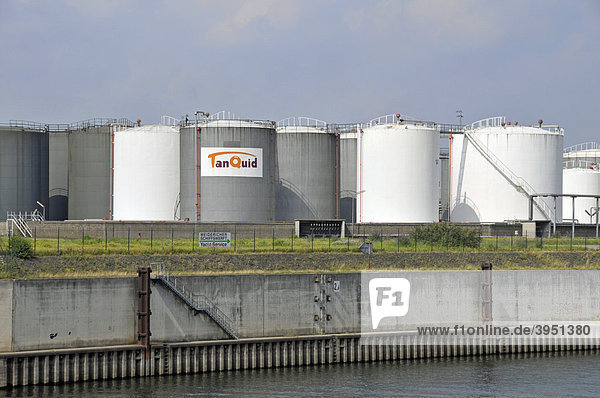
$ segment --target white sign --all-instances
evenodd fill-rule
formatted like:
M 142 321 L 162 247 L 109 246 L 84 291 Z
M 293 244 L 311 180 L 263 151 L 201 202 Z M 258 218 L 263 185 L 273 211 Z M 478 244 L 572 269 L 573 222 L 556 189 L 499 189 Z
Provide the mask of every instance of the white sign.
M 199 232 L 199 247 L 231 247 L 231 232 Z
M 200 164 L 201 172 L 201 176 L 212 177 L 263 177 L 263 163 L 262 148 L 241 148 L 219 147 L 203 147 L 201 150 L 201 159 Z
M 372 327 L 376 330 L 380 322 L 383 318 L 392 317 L 401 317 L 406 315 L 409 309 L 410 287 L 410 283 L 407 279 L 401 278 L 374 278 L 369 281 L 369 294 L 371 311 Z

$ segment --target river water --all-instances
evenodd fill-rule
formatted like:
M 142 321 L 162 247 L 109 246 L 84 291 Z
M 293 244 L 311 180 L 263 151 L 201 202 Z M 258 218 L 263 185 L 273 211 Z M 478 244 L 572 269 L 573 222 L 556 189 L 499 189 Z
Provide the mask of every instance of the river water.
M 483 358 L 451 358 L 337 365 L 255 370 L 113 381 L 80 383 L 61 386 L 36 386 L 11 389 L 0 392 L 0 396 L 99 397 L 222 397 L 243 396 L 247 397 L 338 396 L 463 396 L 600 396 L 600 352 L 576 352 L 570 353 L 526 354 L 487 357 Z

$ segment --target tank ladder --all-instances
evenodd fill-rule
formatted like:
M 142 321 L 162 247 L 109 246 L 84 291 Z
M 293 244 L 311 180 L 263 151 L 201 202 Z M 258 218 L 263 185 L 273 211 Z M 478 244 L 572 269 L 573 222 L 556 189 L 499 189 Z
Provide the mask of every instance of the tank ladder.
M 175 278 L 169 275 L 165 270 L 164 265 L 158 265 L 155 274 L 152 275 L 152 279 L 160 283 L 171 291 L 177 297 L 186 304 L 189 308 L 193 310 L 195 315 L 199 313 L 204 313 L 210 317 L 227 335 L 234 339 L 239 339 L 238 334 L 232 325 L 233 323 L 229 317 L 222 311 L 210 300 L 204 295 L 191 292 L 185 288 L 185 286 Z
M 465 132 L 464 135 L 490 164 L 512 185 L 520 192 L 526 196 L 528 200 L 537 192 L 522 178 L 516 175 L 495 155 L 477 138 L 471 132 Z M 555 220 L 555 215 L 553 210 L 539 197 L 534 197 L 534 204 L 548 220 Z

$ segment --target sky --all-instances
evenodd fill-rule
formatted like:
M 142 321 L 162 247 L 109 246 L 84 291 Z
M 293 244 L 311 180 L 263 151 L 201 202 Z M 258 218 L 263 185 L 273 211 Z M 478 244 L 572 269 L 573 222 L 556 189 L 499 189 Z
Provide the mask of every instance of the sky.
M 334 123 L 364 122 L 382 115 L 399 113 L 416 119 L 457 124 L 456 110 L 462 110 L 465 123 L 501 114 L 522 124 L 534 124 L 539 119 L 565 127 L 565 146 L 588 141 L 599 141 L 595 119 L 600 109 L 600 0 L 428 0 L 258 0 L 248 1 L 166 0 L 0 0 L 0 123 L 15 119 L 51 123 L 69 123 L 95 117 L 141 119 L 143 124 L 159 122 L 162 114 L 179 118 L 198 110 L 212 112 L 227 110 L 242 118 L 278 120 L 292 116 L 306 116 Z

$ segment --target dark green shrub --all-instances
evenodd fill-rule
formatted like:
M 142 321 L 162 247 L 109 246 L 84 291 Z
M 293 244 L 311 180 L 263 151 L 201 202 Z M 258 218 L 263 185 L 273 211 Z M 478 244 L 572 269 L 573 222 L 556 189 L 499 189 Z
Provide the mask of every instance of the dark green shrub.
M 432 244 L 441 246 L 458 247 L 462 247 L 462 246 L 474 248 L 479 247 L 481 238 L 479 232 L 476 230 L 458 226 L 453 224 L 445 223 L 439 223 L 435 224 L 431 224 L 424 227 L 417 227 L 411 234 L 411 240 L 414 241 L 416 237 L 420 243 Z
M 13 236 L 10 240 L 10 250 L 12 251 L 12 255 L 18 258 L 27 259 L 31 258 L 33 255 L 33 251 L 31 241 L 23 237 L 17 236 Z

